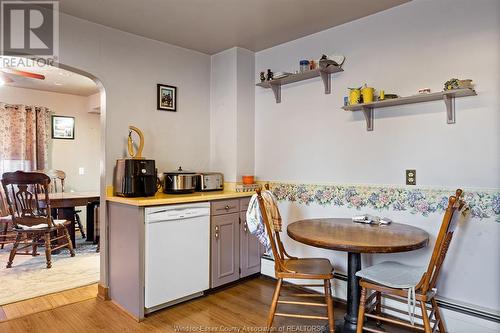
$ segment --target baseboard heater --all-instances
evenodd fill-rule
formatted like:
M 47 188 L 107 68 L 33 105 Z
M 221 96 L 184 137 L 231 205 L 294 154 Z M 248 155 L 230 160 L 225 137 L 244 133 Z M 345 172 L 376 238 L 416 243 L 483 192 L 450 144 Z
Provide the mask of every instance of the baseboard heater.
M 449 310 L 461 313 L 470 316 L 491 321 L 493 322 L 500 323 L 500 314 L 488 311 L 483 309 L 468 305 L 465 305 L 455 301 L 447 299 L 444 299 L 437 297 L 436 300 L 440 308 Z M 340 273 L 334 273 L 334 278 L 343 281 L 347 282 L 347 275 Z M 263 259 L 275 262 L 273 261 L 275 260 L 271 257 L 266 255 L 261 257 Z M 340 300 L 344 302 L 346 300 Z

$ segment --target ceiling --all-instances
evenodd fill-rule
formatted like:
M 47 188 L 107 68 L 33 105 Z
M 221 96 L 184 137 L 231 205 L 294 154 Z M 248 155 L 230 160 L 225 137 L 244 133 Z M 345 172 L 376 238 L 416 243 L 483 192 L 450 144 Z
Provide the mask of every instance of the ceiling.
M 5 68 L 8 71 L 0 73 L 0 76 L 8 76 L 4 81 L 14 81 L 5 83 L 6 86 L 10 86 L 54 92 L 84 96 L 88 96 L 99 92 L 97 85 L 89 78 L 82 75 L 71 72 L 61 68 L 50 66 L 40 66 L 36 64 L 31 60 L 25 58 L 1 56 L 0 71 Z M 8 73 L 9 67 L 28 72 L 45 75 L 45 80 L 34 79 Z
M 317 32 L 385 10 L 411 0 L 84 0 L 60 0 L 60 10 L 67 14 L 127 32 L 209 54 L 213 54 L 232 47 L 237 46 L 254 51 L 258 51 Z

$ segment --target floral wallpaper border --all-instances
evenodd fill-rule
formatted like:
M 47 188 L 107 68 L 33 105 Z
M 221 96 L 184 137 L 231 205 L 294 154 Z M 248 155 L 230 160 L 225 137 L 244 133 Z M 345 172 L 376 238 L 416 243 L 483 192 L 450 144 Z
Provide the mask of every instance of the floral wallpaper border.
M 386 185 L 346 185 L 296 184 L 292 183 L 270 182 L 270 187 L 279 201 L 288 201 L 308 205 L 313 203 L 325 206 L 343 206 L 360 210 L 364 208 L 370 208 L 378 210 L 408 211 L 412 213 L 427 216 L 431 213 L 443 212 L 447 206 L 449 196 L 453 194 L 454 190 L 438 188 L 411 188 Z M 488 219 L 493 218 L 500 223 L 500 190 L 464 190 L 464 198 L 471 208 L 471 217 L 477 219 Z

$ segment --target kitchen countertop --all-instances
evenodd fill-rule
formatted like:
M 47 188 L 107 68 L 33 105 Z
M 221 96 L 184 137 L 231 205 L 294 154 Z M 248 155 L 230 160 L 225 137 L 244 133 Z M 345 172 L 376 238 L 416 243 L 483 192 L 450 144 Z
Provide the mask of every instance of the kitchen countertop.
M 106 201 L 135 206 L 150 206 L 170 204 L 177 204 L 184 203 L 208 201 L 224 199 L 228 199 L 250 197 L 255 193 L 254 191 L 248 192 L 238 192 L 230 190 L 225 190 L 221 191 L 197 192 L 186 194 L 166 194 L 162 192 L 157 192 L 155 196 L 147 197 L 122 197 L 111 195 L 106 196 Z

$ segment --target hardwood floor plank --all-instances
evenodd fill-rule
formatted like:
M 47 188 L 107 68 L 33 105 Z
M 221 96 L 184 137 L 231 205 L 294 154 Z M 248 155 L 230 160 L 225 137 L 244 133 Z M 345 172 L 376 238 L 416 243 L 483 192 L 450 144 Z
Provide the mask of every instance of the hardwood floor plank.
M 5 318 L 2 318 L 0 313 L 0 320 L 8 320 L 36 313 L 53 309 L 59 307 L 89 299 L 95 298 L 97 294 L 97 284 L 93 284 L 86 286 L 77 288 L 56 293 L 37 297 L 30 299 L 4 305 L 0 307 L 0 311 L 4 313 Z

